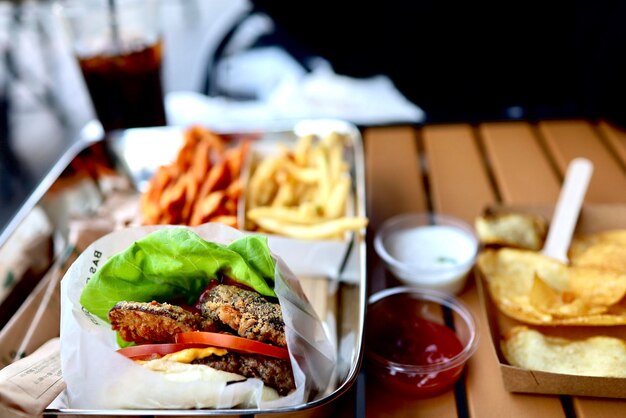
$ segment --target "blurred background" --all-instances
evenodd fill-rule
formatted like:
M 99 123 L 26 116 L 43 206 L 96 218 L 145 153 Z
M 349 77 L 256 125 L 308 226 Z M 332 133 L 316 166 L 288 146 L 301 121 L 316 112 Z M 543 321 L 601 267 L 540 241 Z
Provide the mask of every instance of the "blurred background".
M 624 126 L 626 27 L 626 3 L 618 1 L 573 1 L 568 3 L 531 1 L 494 4 L 490 2 L 410 1 L 393 0 L 371 5 L 362 2 L 322 0 L 308 3 L 266 0 L 253 0 L 254 12 L 272 17 L 273 29 L 256 40 L 256 47 L 280 44 L 309 71 L 314 64 L 311 57 L 322 57 L 331 63 L 335 73 L 360 78 L 384 74 L 407 99 L 424 110 L 427 122 L 478 121 L 518 118 L 527 119 L 569 117 L 607 118 Z
M 345 118 L 361 126 L 400 123 L 474 122 L 490 120 L 587 117 L 607 119 L 621 126 L 626 125 L 624 102 L 626 95 L 626 4 L 619 1 L 574 1 L 567 4 L 533 1 L 494 4 L 486 2 L 408 1 L 392 0 L 373 5 L 352 1 L 299 2 L 271 0 L 161 0 L 164 47 L 162 78 L 168 124 L 183 125 L 199 121 L 227 129 L 271 120 L 326 116 Z M 95 114 L 79 70 L 57 16 L 53 0 L 0 0 L 0 221 L 11 217 L 47 173 L 60 169 L 57 163 L 78 138 L 98 139 L 103 133 L 89 124 Z
M 0 1 L 0 236 L 13 217 L 36 190 L 44 191 L 50 184 L 42 184 L 42 180 L 49 176 L 59 175 L 69 161 L 72 147 L 79 142 L 99 139 L 102 133 L 97 126 L 88 124 L 96 117 L 79 68 L 59 19 L 55 1 L 16 1 Z M 204 1 L 188 0 L 162 0 L 161 17 L 163 21 L 165 49 L 162 71 L 163 91 L 199 91 L 205 77 L 206 62 L 211 51 L 240 15 L 251 7 L 244 0 L 218 0 Z

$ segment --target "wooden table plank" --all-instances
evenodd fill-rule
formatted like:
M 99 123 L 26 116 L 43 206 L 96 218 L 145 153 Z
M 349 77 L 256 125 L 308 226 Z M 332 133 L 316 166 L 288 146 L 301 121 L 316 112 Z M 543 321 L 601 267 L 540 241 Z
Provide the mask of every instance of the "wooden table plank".
M 599 125 L 598 127 L 601 133 L 606 138 L 609 145 L 613 150 L 620 160 L 625 167 L 626 165 L 626 131 L 622 129 L 603 121 Z
M 496 197 L 483 163 L 479 148 L 469 125 L 441 125 L 427 126 L 423 128 L 423 138 L 428 164 L 431 197 L 434 210 L 456 216 L 471 223 L 476 216 L 481 213 L 485 205 L 495 202 Z
M 622 417 L 626 416 L 626 401 L 618 399 L 598 398 L 575 398 L 573 404 L 574 410 L 578 418 L 605 418 Z
M 448 392 L 436 397 L 425 399 L 411 399 L 405 396 L 400 396 L 386 391 L 368 376 L 366 383 L 367 404 L 366 415 L 369 418 L 458 418 L 458 414 L 455 405 L 454 392 Z
M 528 204 L 555 203 L 558 197 L 560 186 L 560 181 L 549 160 L 533 132 L 532 126 L 525 122 L 517 122 L 487 123 L 480 125 L 479 130 L 483 140 L 485 151 L 492 167 L 494 179 L 498 189 L 503 204 Z
M 485 206 L 495 203 L 496 195 L 471 128 L 467 125 L 443 125 L 441 126 L 428 126 L 423 129 L 424 144 L 429 170 L 429 183 L 434 205 L 437 211 L 461 217 L 472 224 L 475 217 L 481 213 Z M 559 417 L 565 415 L 558 397 L 539 397 L 530 395 L 512 394 L 505 390 L 501 378 L 497 359 L 488 334 L 487 321 L 483 314 L 474 280 L 470 280 L 468 288 L 460 295 L 478 319 L 482 336 L 477 351 L 468 364 L 466 379 L 466 385 L 468 409 L 471 417 L 489 417 L 493 416 L 522 417 L 533 416 L 537 418 Z
M 421 168 L 418 163 L 418 155 L 415 131 L 410 127 L 372 128 L 367 130 L 363 134 L 365 144 L 366 166 L 366 179 L 368 203 L 367 213 L 370 220 L 370 225 L 374 230 L 387 219 L 394 215 L 405 212 L 427 210 L 427 200 L 422 180 Z
M 569 161 L 577 157 L 585 156 L 594 163 L 594 171 L 586 197 L 587 202 L 615 203 L 620 202 L 626 202 L 626 194 L 615 192 L 619 190 L 626 190 L 626 175 L 617 159 L 605 145 L 589 123 L 585 121 L 545 121 L 539 123 L 539 128 L 546 141 L 546 145 L 555 159 L 556 166 L 564 173 Z
M 367 183 L 368 215 L 370 219 L 369 231 L 373 231 L 388 218 L 400 213 L 427 210 L 427 199 L 423 184 L 415 131 L 409 127 L 379 128 L 368 129 L 364 133 Z M 435 398 L 419 400 L 396 397 L 385 390 L 376 379 L 368 375 L 366 381 L 367 416 L 372 418 L 387 417 L 403 417 L 450 418 L 458 416 L 453 393 L 449 392 Z M 368 282 L 370 294 L 388 286 L 385 270 L 380 261 L 371 247 L 372 234 L 368 234 Z

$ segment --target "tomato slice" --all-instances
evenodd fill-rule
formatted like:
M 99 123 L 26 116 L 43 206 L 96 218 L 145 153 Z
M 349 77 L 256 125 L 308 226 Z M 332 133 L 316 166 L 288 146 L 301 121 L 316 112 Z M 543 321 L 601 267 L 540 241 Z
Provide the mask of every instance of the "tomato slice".
M 145 344 L 126 347 L 118 349 L 117 352 L 133 360 L 146 360 L 159 358 L 165 355 L 180 351 L 184 349 L 203 347 L 199 344 L 171 343 L 163 343 L 161 344 Z
M 201 344 L 233 350 L 234 351 L 252 354 L 257 354 L 280 359 L 289 359 L 289 354 L 287 349 L 248 339 L 228 334 L 198 331 L 178 333 L 175 337 L 176 343 Z

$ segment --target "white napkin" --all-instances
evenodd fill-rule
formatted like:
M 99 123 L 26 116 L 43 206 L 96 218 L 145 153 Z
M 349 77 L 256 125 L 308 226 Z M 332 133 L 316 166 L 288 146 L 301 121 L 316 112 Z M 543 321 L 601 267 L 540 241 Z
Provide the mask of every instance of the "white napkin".
M 308 73 L 283 50 L 276 47 L 246 52 L 230 59 L 217 69 L 217 78 L 226 89 L 237 94 L 247 93 L 258 98 L 254 100 L 234 100 L 223 97 L 210 97 L 193 92 L 175 91 L 166 95 L 166 108 L 169 125 L 186 126 L 195 123 L 202 123 L 218 129 L 233 130 L 252 128 L 261 129 L 284 125 L 285 122 L 309 118 L 332 118 L 345 120 L 360 125 L 374 125 L 392 123 L 418 123 L 424 120 L 424 111 L 406 99 L 395 87 L 389 78 L 383 75 L 362 79 L 358 79 L 336 74 L 328 62 L 318 59 L 313 71 Z M 228 67 L 228 76 L 224 75 L 223 67 Z

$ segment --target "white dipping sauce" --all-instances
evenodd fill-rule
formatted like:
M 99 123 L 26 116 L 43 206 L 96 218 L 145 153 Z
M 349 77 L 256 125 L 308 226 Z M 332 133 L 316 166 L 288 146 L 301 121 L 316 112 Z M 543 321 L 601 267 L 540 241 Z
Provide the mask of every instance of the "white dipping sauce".
M 387 237 L 384 244 L 389 254 L 404 266 L 396 265 L 390 267 L 396 276 L 412 283 L 454 293 L 459 291 L 463 287 L 466 275 L 472 265 L 471 261 L 476 253 L 477 243 L 474 237 L 467 232 L 455 227 L 439 225 L 422 226 L 396 231 Z

